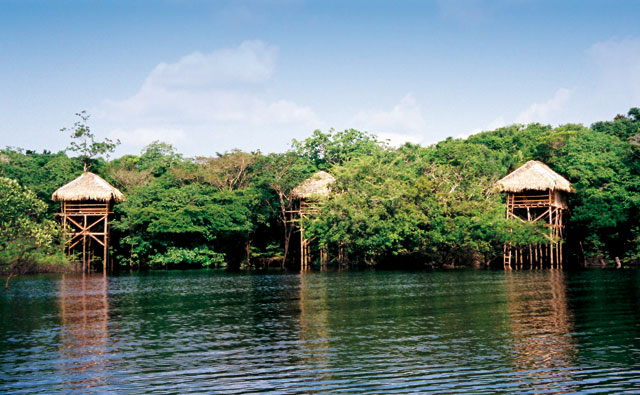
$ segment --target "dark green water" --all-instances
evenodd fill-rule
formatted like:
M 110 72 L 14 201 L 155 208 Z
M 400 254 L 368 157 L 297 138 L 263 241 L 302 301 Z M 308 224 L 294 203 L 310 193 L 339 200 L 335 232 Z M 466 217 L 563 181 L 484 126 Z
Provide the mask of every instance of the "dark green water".
M 541 271 L 518 272 L 457 270 L 437 272 L 373 272 L 244 274 L 213 271 L 165 272 L 114 277 L 43 276 L 14 279 L 8 293 L 0 293 L 0 393 L 249 393 L 253 392 L 306 393 L 322 392 L 369 393 L 469 393 L 640 392 L 640 272 L 635 270 L 593 270 L 577 272 Z

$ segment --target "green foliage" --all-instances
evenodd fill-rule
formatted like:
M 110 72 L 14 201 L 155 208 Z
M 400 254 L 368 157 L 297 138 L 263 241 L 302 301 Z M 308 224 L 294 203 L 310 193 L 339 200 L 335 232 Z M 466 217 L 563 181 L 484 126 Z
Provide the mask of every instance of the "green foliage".
M 408 145 L 395 152 L 381 152 L 377 155 L 361 157 L 331 169 L 337 178 L 336 193 L 323 203 L 320 215 L 314 217 L 306 226 L 313 237 L 317 238 L 322 246 L 336 249 L 345 248 L 352 259 L 374 264 L 389 257 L 406 256 L 418 257 L 427 263 L 487 261 L 497 256 L 503 243 L 509 241 L 517 245 L 538 241 L 542 238 L 539 227 L 529 224 L 510 224 L 504 218 L 504 207 L 500 196 L 494 189 L 495 182 L 504 174 L 501 156 L 486 147 L 457 140 L 447 140 L 434 147 L 424 148 Z
M 37 197 L 47 203 L 49 217 L 55 210 L 57 203 L 51 200 L 52 193 L 58 188 L 75 178 L 82 170 L 82 163 L 78 160 L 70 158 L 62 151 L 55 154 L 48 152 L 39 153 L 17 149 L 8 149 L 0 150 L 0 176 L 11 178 L 19 181 L 22 185 L 36 193 Z
M 124 252 L 129 252 L 129 257 L 123 256 L 120 263 L 139 262 L 154 263 L 149 257 L 158 253 L 164 254 L 171 247 L 186 248 L 193 245 L 210 245 L 246 239 L 256 225 L 254 213 L 250 208 L 258 205 L 256 192 L 251 190 L 220 192 L 209 186 L 200 184 L 192 184 L 179 187 L 166 187 L 160 184 L 153 184 L 147 187 L 138 188 L 128 195 L 128 200 L 118 205 L 119 218 L 113 224 L 113 228 L 125 234 L 121 241 Z
M 0 274 L 6 274 L 11 275 L 27 265 L 58 263 L 65 263 L 59 253 L 61 249 L 60 245 L 62 232 L 59 226 L 53 221 L 45 218 L 47 205 L 37 197 L 35 193 L 24 187 L 20 186 L 17 181 L 4 177 L 0 177 L 0 230 Z
M 327 170 L 332 166 L 342 164 L 352 159 L 376 153 L 386 148 L 384 144 L 378 141 L 374 135 L 363 132 L 353 129 L 349 129 L 339 132 L 330 129 L 328 134 L 316 129 L 310 137 L 301 142 L 294 139 L 292 143 L 294 151 L 304 158 L 310 160 L 318 169 Z
M 592 130 L 614 136 L 624 141 L 628 141 L 640 133 L 640 109 L 635 107 L 630 109 L 627 116 L 621 115 L 616 116 L 613 121 L 597 122 L 592 125 Z
M 84 164 L 84 171 L 88 169 L 90 161 L 98 155 L 107 154 L 107 155 L 115 150 L 116 146 L 120 144 L 120 140 L 113 141 L 107 138 L 102 141 L 96 141 L 95 136 L 91 131 L 87 121 L 91 116 L 84 111 L 75 114 L 80 120 L 74 123 L 73 127 L 60 129 L 61 132 L 69 132 L 72 140 L 67 150 L 78 153 Z
M 239 150 L 234 150 L 231 152 L 220 154 L 214 158 L 198 157 L 196 162 L 200 165 L 193 177 L 195 177 L 203 182 L 214 186 L 221 191 L 225 190 L 229 191 L 247 188 L 251 184 L 254 167 L 252 167 L 259 157 L 258 153 L 246 153 Z M 189 177 L 185 171 L 183 178 Z
M 559 171 L 567 176 L 577 191 L 570 201 L 572 212 L 569 234 L 584 241 L 583 246 L 586 250 L 587 257 L 606 256 L 610 257 L 624 256 L 626 251 L 634 251 L 638 236 L 637 226 L 640 210 L 640 168 L 629 144 L 618 137 L 615 128 L 611 133 L 600 133 L 587 130 L 580 133 L 566 143 L 558 152 L 558 156 L 555 161 Z
M 554 127 L 539 124 L 513 125 L 474 135 L 465 140 L 450 138 L 428 148 L 408 143 L 396 150 L 378 141 L 374 135 L 354 130 L 315 132 L 303 141 L 293 141 L 292 151 L 266 155 L 235 150 L 210 157 L 184 158 L 171 145 L 155 141 L 137 155 L 128 155 L 109 161 L 92 159 L 93 170 L 124 192 L 128 201 L 115 205 L 112 246 L 117 263 L 141 267 L 183 267 L 227 264 L 247 267 L 258 262 L 268 263 L 298 256 L 297 224 L 290 215 L 296 204 L 291 191 L 320 168 L 337 177 L 331 197 L 319 202 L 317 214 L 304 218 L 305 235 L 314 240 L 311 247 L 327 249 L 330 257 L 345 253 L 350 262 L 372 264 L 409 261 L 432 265 L 498 261 L 505 241 L 519 247 L 544 242 L 545 226 L 506 220 L 504 213 L 504 196 L 495 189 L 495 182 L 530 159 L 541 160 L 572 182 L 576 192 L 570 196 L 570 214 L 566 229 L 567 249 L 580 259 L 620 259 L 628 265 L 640 261 L 640 110 L 633 108 L 625 115 L 589 126 L 570 124 Z M 57 240 L 49 220 L 58 207 L 50 201 L 51 192 L 76 177 L 83 167 L 80 158 L 69 158 L 65 153 L 35 152 L 8 148 L 0 152 L 0 176 L 13 178 L 36 193 L 27 192 L 29 205 L 7 203 L 2 212 L 6 230 L 2 240 L 19 240 L 9 232 L 25 233 L 37 250 L 53 254 Z M 96 144 L 86 124 L 86 114 L 80 113 L 81 121 L 74 126 L 74 147 L 84 158 L 114 147 Z M 17 220 L 24 217 L 39 225 L 42 233 L 28 233 Z M 5 242 L 0 254 L 18 254 L 21 245 Z M 51 234 L 53 244 L 41 244 L 34 234 Z M 38 214 L 20 215 L 16 212 L 28 212 L 28 206 Z
M 168 268 L 187 265 L 190 266 L 211 267 L 209 266 L 222 267 L 226 265 L 224 254 L 215 252 L 205 247 L 181 248 L 169 247 L 164 254 L 157 254 L 151 258 L 151 263 L 156 266 Z
M 312 174 L 315 169 L 306 159 L 293 152 L 288 152 L 284 154 L 271 154 L 261 157 L 256 163 L 259 175 L 256 179 L 257 184 L 263 192 L 262 196 L 268 208 L 268 215 L 275 220 L 282 233 L 283 254 L 282 262 L 285 263 L 288 255 L 290 242 L 294 228 L 289 213 L 294 207 L 294 199 L 292 195 L 292 190 Z
M 310 235 L 319 239 L 321 245 L 328 246 L 344 245 L 351 256 L 360 258 L 367 262 L 374 262 L 378 257 L 393 254 L 402 254 L 412 252 L 424 245 L 424 230 L 420 227 L 428 218 L 412 204 L 412 196 L 417 192 L 410 184 L 411 177 L 410 170 L 390 156 L 381 154 L 376 156 L 362 156 L 332 170 L 337 179 L 336 194 L 324 204 L 320 215 L 316 216 L 312 222 L 307 225 Z
M 155 141 L 146 147 L 136 162 L 136 168 L 141 171 L 150 171 L 154 176 L 158 177 L 162 175 L 182 160 L 182 156 L 176 152 L 175 148 L 169 144 L 164 143 L 157 141 Z

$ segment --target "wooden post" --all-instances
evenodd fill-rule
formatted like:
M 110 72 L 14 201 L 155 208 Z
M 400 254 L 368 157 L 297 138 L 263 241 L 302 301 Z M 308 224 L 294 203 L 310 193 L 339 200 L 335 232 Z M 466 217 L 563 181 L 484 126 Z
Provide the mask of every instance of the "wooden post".
M 553 210 L 551 206 L 549 208 L 549 225 L 550 227 L 549 232 L 549 236 L 550 240 L 549 241 L 549 257 L 551 260 L 551 267 L 553 267 L 553 242 L 554 244 L 553 237 Z M 551 191 L 549 191 L 549 196 L 551 196 Z
M 541 246 L 539 243 L 537 246 L 538 265 L 538 267 L 542 268 L 544 263 L 543 251 Z
M 86 234 L 87 218 L 86 213 L 84 216 L 82 233 L 83 235 L 83 256 L 82 254 L 83 260 L 82 266 L 83 268 L 83 273 L 87 272 L 86 251 Z
M 103 241 L 104 245 L 103 247 L 104 251 L 103 260 L 103 276 L 107 275 L 108 253 L 108 205 L 107 207 L 107 213 L 105 213 L 104 218 L 104 230 L 103 228 L 104 236 Z
M 562 244 L 563 246 L 562 240 L 561 240 L 559 245 L 560 251 L 560 258 L 559 256 L 560 262 L 559 260 L 560 267 L 562 267 L 563 259 Z
M 110 259 L 109 261 L 110 265 L 110 272 L 113 273 L 114 271 L 114 264 L 113 260 Z M 108 230 L 108 236 L 110 240 L 110 227 Z
M 563 226 L 562 222 L 562 218 L 563 210 L 560 210 L 559 230 L 560 232 L 560 267 L 562 267 L 562 242 L 564 238 L 564 233 L 562 230 Z
M 562 266 L 562 240 L 563 238 L 561 226 L 562 226 L 562 210 L 560 209 L 559 208 L 556 214 L 556 236 L 558 241 L 557 248 L 557 257 L 556 261 L 559 268 L 563 267 Z
M 68 236 L 67 231 L 67 224 L 66 207 L 66 203 L 64 200 L 62 203 L 62 226 L 65 232 L 65 236 Z M 65 250 L 67 250 L 67 257 L 69 254 L 69 252 L 65 245 Z
M 533 245 L 529 244 L 529 265 L 531 269 L 533 267 L 532 256 L 532 246 Z M 527 207 L 527 218 L 530 223 L 531 220 L 531 216 L 530 209 L 531 208 Z
M 305 255 L 304 248 L 305 244 L 304 233 L 304 229 L 302 213 L 302 207 L 300 207 L 300 211 L 299 215 L 300 221 L 300 242 L 301 270 L 304 271 L 305 269 Z

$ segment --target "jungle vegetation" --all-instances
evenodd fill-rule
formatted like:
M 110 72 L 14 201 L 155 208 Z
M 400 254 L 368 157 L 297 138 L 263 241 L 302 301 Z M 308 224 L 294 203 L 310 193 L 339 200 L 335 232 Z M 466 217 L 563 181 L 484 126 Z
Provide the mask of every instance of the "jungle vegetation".
M 302 141 L 294 140 L 288 152 L 272 154 L 234 150 L 211 157 L 186 158 L 168 144 L 154 141 L 138 155 L 127 155 L 111 160 L 87 154 L 72 158 L 64 152 L 37 152 L 16 148 L 0 150 L 0 270 L 4 271 L 19 262 L 60 260 L 61 229 L 53 222 L 59 205 L 50 199 L 53 191 L 78 176 L 86 165 L 126 194 L 127 201 L 116 205 L 113 222 L 112 255 L 120 267 L 137 269 L 221 266 L 246 267 L 274 264 L 296 266 L 296 225 L 287 214 L 293 207 L 292 189 L 318 170 L 325 170 L 337 177 L 332 196 L 319 204 L 319 214 L 304 221 L 314 248 L 327 248 L 331 260 L 341 248 L 349 265 L 428 266 L 499 263 L 505 240 L 519 246 L 540 241 L 540 229 L 526 224 L 505 223 L 504 198 L 495 188 L 495 182 L 530 159 L 541 160 L 573 183 L 576 193 L 571 195 L 566 245 L 573 262 L 611 261 L 617 257 L 627 266 L 640 263 L 640 109 L 632 108 L 627 114 L 590 125 L 570 124 L 554 127 L 539 124 L 513 125 L 473 135 L 465 139 L 448 139 L 427 147 L 408 143 L 396 149 L 368 133 L 355 130 L 316 132 Z

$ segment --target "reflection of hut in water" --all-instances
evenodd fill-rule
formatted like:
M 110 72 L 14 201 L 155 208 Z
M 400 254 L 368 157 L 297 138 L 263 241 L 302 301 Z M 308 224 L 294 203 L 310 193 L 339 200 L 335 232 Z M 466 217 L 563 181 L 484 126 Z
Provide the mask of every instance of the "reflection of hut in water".
M 563 215 L 567 209 L 566 194 L 574 191 L 571 185 L 567 180 L 541 162 L 532 160 L 498 181 L 499 188 L 506 193 L 506 218 L 528 222 L 544 222 L 548 229 L 547 237 L 549 241 L 547 246 L 535 245 L 528 245 L 528 254 L 525 254 L 526 249 L 515 247 L 510 244 L 504 244 L 504 268 L 512 268 L 512 263 L 520 267 L 528 265 L 531 267 L 539 265 L 562 266 L 562 241 L 564 228 Z
M 313 369 L 319 372 L 330 372 L 329 363 L 331 359 L 331 351 L 329 339 L 330 335 L 328 300 L 329 302 L 328 278 L 312 276 L 308 273 L 300 273 L 299 315 L 300 325 L 299 335 L 303 352 L 304 350 L 302 365 L 313 367 Z M 327 379 L 321 375 L 315 375 L 314 380 L 321 381 Z
M 106 378 L 105 367 L 109 336 L 108 327 L 109 316 L 108 287 L 108 279 L 100 275 L 87 276 L 71 275 L 63 275 L 60 284 L 59 298 L 61 319 L 60 344 L 59 350 L 63 364 L 63 372 L 59 375 L 69 377 L 66 381 L 81 388 L 90 388 L 98 384 Z
M 292 214 L 298 217 L 300 229 L 300 253 L 301 267 L 303 270 L 309 268 L 310 254 L 310 244 L 312 240 L 306 239 L 304 235 L 304 219 L 317 213 L 317 205 L 322 199 L 326 199 L 331 193 L 330 187 L 335 181 L 335 177 L 324 171 L 319 171 L 305 181 L 300 185 L 293 189 L 292 194 L 296 200 L 296 204 Z M 326 249 L 321 249 L 320 254 L 321 262 L 325 263 L 327 258 Z
M 565 386 L 571 380 L 572 370 L 577 353 L 575 342 L 570 335 L 574 329 L 574 318 L 568 304 L 564 272 L 555 270 L 533 273 L 529 276 L 524 277 L 517 273 L 506 273 L 505 284 L 507 300 L 507 308 L 513 341 L 514 369 L 522 374 L 522 378 L 534 385 L 534 392 L 570 392 L 574 389 Z
M 53 200 L 61 202 L 61 217 L 63 227 L 70 231 L 70 239 L 66 247 L 67 253 L 72 253 L 77 247 L 82 246 L 82 269 L 84 273 L 90 270 L 91 257 L 98 251 L 102 249 L 103 265 L 103 272 L 106 273 L 108 258 L 109 236 L 109 227 L 108 218 L 112 211 L 113 203 L 124 201 L 124 195 L 118 190 L 96 174 L 89 172 L 84 172 L 81 176 L 72 181 L 55 191 L 52 196 Z

